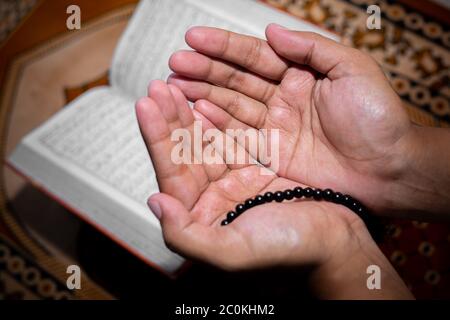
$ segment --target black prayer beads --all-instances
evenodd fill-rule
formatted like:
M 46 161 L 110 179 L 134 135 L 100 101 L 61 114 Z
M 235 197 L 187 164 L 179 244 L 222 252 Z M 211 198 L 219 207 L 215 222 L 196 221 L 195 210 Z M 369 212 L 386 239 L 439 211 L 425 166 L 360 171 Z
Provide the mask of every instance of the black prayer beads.
M 299 199 L 303 197 L 306 198 L 311 198 L 317 201 L 327 201 L 346 206 L 348 208 L 360 216 L 365 222 L 367 218 L 367 210 L 360 202 L 348 195 L 343 195 L 342 193 L 336 192 L 330 189 L 324 189 L 326 190 L 318 189 L 295 187 L 297 188 L 273 192 L 267 192 L 263 195 L 258 195 L 254 198 L 248 199 L 243 203 L 237 205 L 234 211 L 228 212 L 225 219 L 221 223 L 222 227 L 229 224 L 240 215 L 247 210 L 257 205 L 273 202 L 281 202 L 285 200 Z

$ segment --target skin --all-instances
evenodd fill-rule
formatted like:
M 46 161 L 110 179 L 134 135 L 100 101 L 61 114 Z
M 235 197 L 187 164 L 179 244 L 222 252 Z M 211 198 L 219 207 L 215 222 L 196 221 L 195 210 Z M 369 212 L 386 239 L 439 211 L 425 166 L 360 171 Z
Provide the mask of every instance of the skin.
M 314 280 L 312 286 L 321 298 L 411 298 L 410 293 L 373 241 L 360 218 L 344 207 L 331 203 L 304 200 L 261 205 L 250 209 L 226 227 L 219 226 L 227 211 L 237 204 L 257 194 L 290 188 L 300 183 L 275 175 L 261 174 L 261 167 L 251 163 L 238 165 L 221 162 L 214 164 L 175 164 L 170 157 L 176 142 L 171 140 L 171 133 L 176 129 L 185 128 L 192 133 L 194 119 L 201 121 L 204 129 L 215 128 L 213 124 L 199 112 L 190 110 L 184 95 L 177 87 L 157 80 L 151 83 L 147 97 L 141 98 L 136 105 L 136 112 L 140 127 L 154 166 L 161 192 L 150 197 L 148 205 L 161 222 L 164 239 L 169 247 L 185 256 L 215 265 L 226 270 L 238 270 L 280 266 L 311 265 L 313 269 L 311 276 Z M 382 268 L 383 290 L 368 290 L 366 286 L 367 275 L 365 271 L 369 264 L 377 264 Z M 224 147 L 215 141 L 205 141 L 204 145 L 219 150 Z M 345 279 L 352 279 L 352 290 L 348 290 Z M 199 157 L 190 146 L 191 156 Z M 196 107 L 200 104 L 211 102 L 198 101 Z M 349 260 L 353 268 L 349 270 Z
M 180 51 L 173 54 L 168 64 L 175 73 L 167 81 L 178 86 L 188 99 L 198 102 L 194 108 L 220 130 L 233 129 L 280 129 L 280 165 L 277 176 L 321 188 L 331 188 L 354 196 L 377 214 L 420 219 L 448 219 L 448 205 L 450 201 L 450 173 L 448 169 L 450 130 L 422 128 L 412 124 L 398 96 L 391 87 L 377 63 L 369 56 L 355 49 L 344 46 L 314 33 L 291 31 L 272 24 L 266 30 L 267 41 L 210 27 L 193 27 L 186 34 L 186 42 L 194 51 Z M 204 99 L 211 103 L 201 103 Z
M 308 201 L 272 203 L 254 207 L 224 228 L 219 225 L 226 212 L 244 200 L 267 191 L 283 190 L 299 184 L 338 190 L 356 197 L 376 213 L 430 220 L 448 218 L 448 206 L 450 202 L 450 173 L 448 169 L 450 134 L 448 130 L 417 127 L 411 124 L 398 96 L 394 92 L 377 64 L 365 54 L 311 33 L 289 31 L 271 24 L 266 31 L 267 41 L 212 28 L 196 27 L 186 33 L 186 42 L 194 51 L 179 51 L 170 58 L 169 65 L 175 73 L 168 80 L 169 85 L 155 80 L 150 86 L 148 95 L 137 102 L 136 111 L 141 130 L 153 162 L 162 193 L 153 195 L 148 202 L 154 214 L 160 219 L 164 237 L 169 247 L 186 256 L 213 264 L 227 270 L 236 270 L 280 266 L 312 265 L 311 286 L 321 298 L 358 298 L 407 299 L 413 297 L 373 241 L 361 220 L 348 209 L 331 203 Z M 259 167 L 250 161 L 246 165 L 218 164 L 175 164 L 170 158 L 175 142 L 170 140 L 171 131 L 186 127 L 191 133 L 194 119 L 201 121 L 203 128 L 260 130 L 261 129 L 280 129 L 280 167 L 271 175 L 262 175 Z M 381 268 L 382 290 L 368 290 L 366 268 L 373 263 Z M 203 144 L 221 152 L 225 147 L 216 141 L 207 141 Z M 193 112 L 187 105 L 186 97 L 195 103 Z M 248 158 L 259 156 L 252 149 Z

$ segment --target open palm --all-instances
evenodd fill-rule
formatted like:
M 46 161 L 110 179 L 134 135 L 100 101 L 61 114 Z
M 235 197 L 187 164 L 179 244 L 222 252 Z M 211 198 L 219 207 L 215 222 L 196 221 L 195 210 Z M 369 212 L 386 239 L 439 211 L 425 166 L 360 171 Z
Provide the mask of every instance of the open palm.
M 176 142 L 171 140 L 171 133 L 177 129 L 184 128 L 193 134 L 194 119 L 201 120 L 204 130 L 214 128 L 213 124 L 202 115 L 190 109 L 183 93 L 176 87 L 160 81 L 153 81 L 149 89 L 149 96 L 138 100 L 136 111 L 141 130 L 153 163 L 161 193 L 152 196 L 149 201 L 149 205 L 160 219 L 165 240 L 170 247 L 184 255 L 206 261 L 227 269 L 248 268 L 284 264 L 314 264 L 328 258 L 335 246 L 353 236 L 355 230 L 365 229 L 362 221 L 345 207 L 330 203 L 310 201 L 294 201 L 287 203 L 269 203 L 251 208 L 226 227 L 220 225 L 227 212 L 233 209 L 237 204 L 264 192 L 282 190 L 295 187 L 298 183 L 273 175 L 261 174 L 262 167 L 255 164 L 226 164 L 223 160 L 213 163 L 188 164 L 184 163 L 176 164 L 171 157 Z M 218 145 L 216 141 L 206 141 L 204 147 L 209 144 L 221 153 L 224 146 Z M 199 156 L 188 146 L 194 157 Z
M 247 130 L 280 129 L 278 176 L 318 187 L 330 187 L 355 196 L 374 210 L 383 209 L 382 192 L 386 192 L 386 182 L 399 174 L 395 156 L 403 147 L 405 137 L 409 134 L 411 125 L 398 97 L 390 86 L 380 68 L 371 58 L 355 49 L 349 48 L 313 33 L 288 31 L 272 24 L 266 31 L 267 41 L 214 28 L 200 27 L 193 28 L 186 33 L 186 41 L 195 51 L 180 51 L 171 56 L 170 67 L 176 73 L 169 78 L 168 82 L 177 85 L 190 100 L 197 101 L 195 109 L 219 129 L 242 129 Z

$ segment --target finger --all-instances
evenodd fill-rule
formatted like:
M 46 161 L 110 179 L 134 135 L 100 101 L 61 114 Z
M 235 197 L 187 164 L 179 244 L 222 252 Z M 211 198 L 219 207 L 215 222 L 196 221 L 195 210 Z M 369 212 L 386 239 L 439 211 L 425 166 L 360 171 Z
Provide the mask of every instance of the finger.
M 183 94 L 178 89 L 178 92 L 174 89 L 177 98 L 176 102 L 169 87 L 164 81 L 158 80 L 151 81 L 149 88 L 149 96 L 153 98 L 168 124 L 171 133 L 178 129 L 185 130 L 190 134 L 186 137 L 183 137 L 183 141 L 178 142 L 184 146 L 182 152 L 189 152 L 188 157 L 182 159 L 188 159 L 190 160 L 184 161 L 198 185 L 200 192 L 204 190 L 208 184 L 208 178 L 201 161 L 189 161 L 194 157 L 196 157 L 192 140 L 194 136 L 193 131 L 193 122 L 189 123 L 187 117 L 189 112 L 191 115 L 190 119 L 193 119 L 192 112 L 187 105 L 187 101 Z M 183 123 L 179 117 L 180 112 L 188 126 L 183 128 Z M 185 138 L 188 138 L 186 142 Z
M 203 139 L 205 129 L 201 125 L 201 122 L 195 123 L 195 118 L 192 111 L 188 105 L 186 98 L 179 88 L 173 85 L 169 84 L 169 88 L 178 107 L 178 112 L 182 125 L 184 124 L 189 131 L 192 138 L 195 139 L 197 134 L 201 136 L 201 148 L 196 147 L 196 143 L 194 140 L 191 144 L 192 153 L 199 162 L 190 166 L 191 170 L 200 170 L 206 173 L 209 182 L 217 180 L 220 177 L 228 170 L 222 157 L 217 153 L 212 157 L 207 153 L 203 152 L 208 148 L 209 142 Z M 193 175 L 201 175 L 194 171 L 193 171 Z M 196 129 L 196 126 L 200 126 L 200 128 Z M 205 188 L 201 187 L 199 188 L 202 190 Z M 194 132 L 197 130 L 198 133 Z
M 217 132 L 218 130 L 206 117 L 196 110 L 194 109 L 193 113 L 196 120 L 201 122 L 204 135 L 206 139 L 204 140 L 202 152 L 202 157 L 203 163 L 210 179 L 210 181 L 217 181 L 227 173 L 231 170 L 226 162 L 226 153 L 223 146 L 225 142 L 221 140 L 223 137 L 222 133 Z M 213 163 L 219 163 L 220 160 L 221 166 L 214 167 Z M 214 138 L 211 133 L 215 134 L 217 133 L 220 138 Z
M 211 126 L 220 130 L 227 136 L 227 143 L 235 142 L 242 153 L 241 147 L 248 154 L 249 160 L 244 164 L 256 164 L 258 160 L 259 163 L 267 167 L 274 172 L 278 172 L 279 166 L 278 158 L 279 140 L 278 129 L 260 130 L 250 127 L 231 116 L 220 108 L 213 104 L 207 100 L 198 100 L 194 105 L 194 112 L 197 112 L 207 119 Z M 226 152 L 223 159 L 227 159 L 227 154 Z M 230 168 L 230 165 L 227 160 L 227 164 Z M 222 149 L 226 151 L 228 149 Z
M 253 146 L 253 148 L 248 148 L 255 154 L 257 154 L 258 140 L 258 130 L 250 128 L 249 130 L 236 127 L 234 130 L 228 126 L 227 128 L 232 130 L 222 130 L 215 125 L 213 121 L 211 121 L 218 113 L 222 113 L 228 116 L 228 114 L 208 101 L 204 100 L 198 100 L 194 106 L 194 115 L 200 119 L 205 130 L 205 134 L 213 147 L 221 156 L 230 170 L 238 169 L 252 165 L 257 164 L 256 158 L 252 154 L 247 151 L 246 147 Z M 212 115 L 209 119 L 201 110 L 201 109 L 208 109 L 208 112 Z M 205 104 L 205 108 L 201 106 Z
M 278 54 L 291 61 L 301 64 L 305 64 L 333 79 L 339 78 L 351 72 L 344 64 L 358 65 L 355 60 L 364 59 L 364 55 L 357 50 L 343 45 L 318 34 L 309 32 L 292 31 L 275 24 L 270 24 L 266 29 L 266 36 L 270 45 Z
M 194 116 L 186 98 L 182 92 L 176 87 L 172 85 L 168 85 L 164 82 L 161 82 L 159 89 L 165 93 L 164 98 L 172 99 L 172 103 L 170 105 L 175 111 L 176 116 L 174 117 L 169 125 L 171 131 L 182 128 L 188 131 L 189 140 L 180 142 L 185 146 L 185 150 L 190 150 L 190 155 L 194 161 L 187 163 L 189 169 L 192 173 L 193 177 L 195 177 L 200 192 L 204 192 L 210 181 L 208 173 L 212 170 L 203 163 L 202 159 L 201 148 L 196 148 L 195 137 L 195 129 Z M 227 167 L 218 161 L 219 167 L 217 168 L 216 164 L 213 164 L 215 170 L 220 170 L 220 166 Z M 164 102 L 165 104 L 169 104 L 169 102 Z M 198 133 L 201 134 L 201 128 Z
M 207 100 L 202 100 L 197 101 L 194 105 L 194 110 L 198 111 L 208 119 L 214 126 L 220 130 L 225 133 L 228 128 L 230 131 L 236 131 L 240 130 L 244 131 L 249 130 L 257 130 L 238 120 L 222 109 L 213 103 Z
M 169 84 L 168 86 L 171 93 L 174 99 L 178 114 L 179 119 L 182 127 L 189 127 L 194 121 L 194 119 L 191 108 L 189 106 L 185 96 L 180 90 L 179 88 L 173 85 Z
M 241 66 L 246 69 L 272 80 L 280 81 L 283 75 L 288 68 L 288 64 L 276 54 L 266 41 L 255 37 L 239 34 L 221 29 L 209 27 L 192 27 L 187 32 L 185 38 L 188 45 L 197 51 L 209 56 L 215 57 Z
M 164 193 L 160 193 L 154 195 L 149 198 L 148 205 L 156 216 L 159 217 L 165 242 L 171 249 L 185 256 L 192 258 L 201 260 L 226 269 L 240 253 L 239 247 L 236 242 L 239 238 L 233 234 L 234 230 L 231 228 L 214 228 L 194 221 L 194 217 L 187 210 L 180 201 Z
M 236 119 L 220 108 L 207 100 L 198 100 L 194 105 L 194 110 L 198 112 L 208 120 L 214 128 L 216 128 L 226 134 L 226 138 L 225 142 L 231 143 L 231 141 L 235 142 L 248 153 L 252 158 L 257 159 L 258 157 L 259 140 L 264 138 L 257 129 L 255 129 Z M 225 150 L 223 147 L 221 150 Z
M 189 166 L 195 177 L 196 176 L 203 176 L 204 172 L 210 182 L 215 181 L 227 171 L 227 167 L 222 157 L 217 153 L 212 157 L 207 153 L 203 152 L 208 148 L 209 142 L 203 139 L 205 129 L 201 125 L 201 120 L 198 124 L 194 122 L 195 119 L 192 111 L 188 105 L 186 98 L 179 88 L 173 85 L 169 84 L 169 88 L 171 92 L 178 110 L 178 114 L 182 125 L 188 130 L 192 139 L 196 139 L 196 135 L 200 135 L 201 142 L 198 147 L 196 141 L 191 141 L 190 146 L 191 151 L 197 162 Z M 200 190 L 204 190 L 207 182 L 202 180 L 203 184 L 199 185 Z
M 194 176 L 186 164 L 176 164 L 172 159 L 172 151 L 176 144 L 171 139 L 171 131 L 167 122 L 160 109 L 152 99 L 148 97 L 143 97 L 136 104 L 136 113 L 140 129 L 150 155 L 155 171 L 159 186 L 161 191 L 167 192 L 181 200 L 187 208 L 191 208 L 200 195 L 198 183 L 199 178 Z
M 168 82 L 175 85 L 182 90 L 188 99 L 194 102 L 201 99 L 207 100 L 218 106 L 237 119 L 255 128 L 261 128 L 264 123 L 267 110 L 266 106 L 260 102 L 246 96 L 236 91 L 221 87 L 215 86 L 205 82 L 190 79 L 174 74 L 173 74 L 168 78 Z
M 169 128 L 175 127 L 179 127 L 180 124 L 177 109 L 175 105 L 174 100 L 170 91 L 167 85 L 164 81 L 160 80 L 154 80 L 150 82 L 148 89 L 148 96 L 154 100 L 160 109 L 162 114 L 166 120 L 169 125 Z
M 217 151 L 208 139 L 202 138 L 202 149 L 195 151 L 198 159 L 201 159 L 204 169 L 208 176 L 209 181 L 212 182 L 217 180 L 225 174 L 229 170 L 226 164 L 222 154 Z M 193 110 L 193 114 L 196 121 L 200 123 L 202 132 L 202 136 L 206 136 L 205 134 L 208 129 L 212 128 L 211 123 L 203 116 L 197 112 L 198 111 Z
M 255 74 L 241 70 L 235 66 L 225 62 L 211 58 L 197 52 L 183 50 L 174 53 L 170 58 L 169 63 L 169 67 L 176 73 L 186 77 L 207 82 L 237 91 L 252 98 L 262 102 L 268 101 L 273 95 L 277 87 L 277 85 L 271 81 L 263 78 Z

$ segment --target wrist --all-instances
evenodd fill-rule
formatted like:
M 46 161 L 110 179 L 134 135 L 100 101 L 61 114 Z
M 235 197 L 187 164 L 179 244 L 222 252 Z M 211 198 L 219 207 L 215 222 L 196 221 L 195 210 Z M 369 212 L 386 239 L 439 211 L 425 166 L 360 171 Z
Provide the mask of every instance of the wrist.
M 315 268 L 312 273 L 310 278 L 311 288 L 320 298 L 327 299 L 408 299 L 413 298 L 411 294 L 399 276 L 384 256 L 370 236 L 367 230 L 362 223 L 355 223 L 351 234 L 346 241 L 337 241 L 332 254 L 322 263 Z M 367 272 L 369 266 L 374 266 L 379 267 L 381 289 L 369 289 L 367 285 L 367 280 L 370 275 Z
M 382 193 L 381 210 L 389 212 L 396 211 L 405 211 L 411 209 L 409 206 L 409 202 L 404 200 L 404 199 L 408 198 L 408 193 L 410 192 L 407 181 L 411 179 L 411 168 L 423 152 L 423 144 L 421 143 L 419 138 L 420 134 L 417 126 L 411 124 L 407 131 L 396 143 L 391 149 L 389 156 L 390 160 L 386 173 L 382 179 L 383 183 L 381 188 L 379 188 Z
M 384 210 L 396 215 L 419 219 L 432 219 L 434 215 L 438 219 L 442 219 L 442 212 L 447 211 L 450 200 L 449 188 L 450 184 L 450 170 L 448 170 L 448 162 L 450 158 L 450 152 L 448 146 L 450 142 L 450 130 L 412 125 L 410 129 L 393 149 L 393 158 L 395 158 L 396 167 L 389 182 L 384 190 L 385 202 Z

